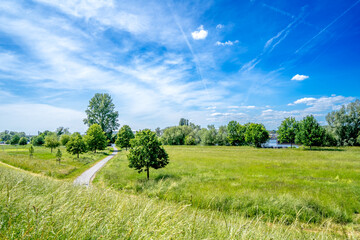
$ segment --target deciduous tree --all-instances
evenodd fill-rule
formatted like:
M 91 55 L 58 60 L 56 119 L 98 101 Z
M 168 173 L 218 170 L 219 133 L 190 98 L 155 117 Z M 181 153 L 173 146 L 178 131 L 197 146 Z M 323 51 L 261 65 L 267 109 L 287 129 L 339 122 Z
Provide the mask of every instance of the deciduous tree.
M 131 129 L 128 125 L 124 125 L 119 131 L 117 134 L 117 138 L 115 142 L 116 146 L 117 146 L 120 148 L 126 148 L 126 150 L 131 146 L 129 141 L 135 137 Z
M 336 139 L 337 139 L 338 145 L 343 145 L 347 146 L 360 145 L 360 142 L 357 142 L 357 138 L 360 133 L 360 100 L 355 100 L 357 101 L 351 103 L 346 106 L 345 105 L 340 109 L 336 111 L 331 112 L 327 114 L 326 119 L 331 130 L 334 134 Z
M 12 136 L 11 141 L 10 140 L 11 145 L 15 145 L 19 143 L 20 138 L 19 135 L 16 134 Z
M 54 148 L 58 147 L 60 144 L 60 143 L 56 134 L 48 134 L 45 138 L 45 142 L 44 146 L 51 149 L 51 153 L 52 153 Z
M 26 145 L 27 143 L 27 138 L 25 137 L 21 137 L 19 141 L 19 145 Z
M 278 139 L 280 143 L 290 143 L 292 148 L 292 144 L 295 143 L 296 133 L 298 129 L 298 123 L 295 119 L 294 117 L 289 117 L 284 119 L 279 127 L 277 132 L 279 133 Z
M 299 130 L 296 135 L 296 142 L 302 144 L 311 148 L 313 146 L 321 146 L 323 143 L 325 130 L 317 121 L 313 115 L 309 115 L 311 116 L 306 116 L 299 124 Z
M 261 147 L 261 145 L 269 140 L 269 134 L 267 130 L 265 128 L 263 124 L 249 123 L 246 128 L 245 137 L 245 139 L 247 143 L 256 147 Z
M 85 137 L 84 138 L 86 143 L 87 143 L 89 150 L 91 150 L 95 152 L 95 154 L 97 150 L 104 150 L 106 147 L 108 143 L 108 141 L 101 127 L 98 124 L 94 124 L 90 126 Z
M 64 134 L 62 136 L 61 134 L 60 141 L 61 145 L 66 146 L 66 145 L 70 139 L 70 135 Z
M 132 147 L 128 156 L 129 163 L 130 161 L 129 167 L 136 169 L 140 174 L 143 170 L 147 172 L 147 179 L 149 179 L 149 174 L 150 168 L 158 169 L 166 166 L 169 162 L 168 155 L 164 149 L 161 145 L 161 143 L 155 133 L 148 129 L 146 129 L 136 133 L 135 138 L 131 140 L 131 145 Z
M 34 149 L 33 145 L 30 145 L 29 150 L 29 157 L 32 158 L 34 153 Z
M 83 122 L 90 127 L 90 126 L 94 124 L 98 124 L 106 134 L 109 140 L 111 140 L 112 132 L 120 126 L 118 122 L 118 117 L 119 115 L 117 111 L 115 111 L 115 106 L 112 101 L 111 95 L 104 93 L 105 94 L 96 93 L 89 103 L 88 107 L 86 111 L 87 117 Z
M 233 146 L 237 146 L 244 145 L 245 143 L 245 137 L 246 127 L 240 124 L 236 121 L 230 121 L 227 126 L 227 136 L 229 144 Z
M 58 147 L 56 155 L 56 159 L 58 162 L 60 166 L 61 159 L 62 157 L 62 153 L 60 149 Z
M 66 149 L 70 154 L 77 155 L 77 158 L 79 158 L 79 154 L 84 153 L 87 151 L 87 146 L 80 133 L 76 132 L 72 134 L 72 135 L 69 142 L 66 145 Z

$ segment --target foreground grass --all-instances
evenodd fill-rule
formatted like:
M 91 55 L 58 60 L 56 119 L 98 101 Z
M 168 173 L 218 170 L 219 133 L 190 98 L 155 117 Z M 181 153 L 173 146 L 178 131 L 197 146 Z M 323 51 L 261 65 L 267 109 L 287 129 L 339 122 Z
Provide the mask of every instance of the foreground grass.
M 246 219 L 237 214 L 226 214 L 211 210 L 196 210 L 185 205 L 147 198 L 142 196 L 134 196 L 104 189 L 77 187 L 63 181 L 54 180 L 46 177 L 39 177 L 0 166 L 0 239 L 342 239 L 340 238 L 355 239 L 360 236 L 351 226 L 339 227 L 328 221 L 315 228 L 297 221 L 287 226 L 275 223 L 261 221 L 261 217 L 250 219 Z
M 79 159 L 75 156 L 67 153 L 65 147 L 60 147 L 62 154 L 61 165 L 56 160 L 56 149 L 51 153 L 50 149 L 43 147 L 34 147 L 35 149 L 34 156 L 30 159 L 28 150 L 29 146 L 6 146 L 0 146 L 0 161 L 9 165 L 33 172 L 60 179 L 66 179 L 71 180 L 78 176 L 85 170 L 101 159 L 102 159 L 111 153 L 109 149 L 95 153 L 91 152 L 81 154 Z
M 232 214 L 241 214 L 247 217 L 252 218 L 261 216 L 264 221 L 278 221 L 288 224 L 298 221 L 309 223 L 322 224 L 325 220 L 340 224 L 354 224 L 359 228 L 360 197 L 360 148 L 322 149 L 311 151 L 296 149 L 256 149 L 248 147 L 212 147 L 190 146 L 167 146 L 166 150 L 170 157 L 170 164 L 164 169 L 150 171 L 151 180 L 147 182 L 145 174 L 140 174 L 129 168 L 125 152 L 121 153 L 107 164 L 97 175 L 95 183 L 102 186 L 106 186 L 132 194 L 138 194 L 170 201 L 186 203 L 201 209 L 210 209 Z

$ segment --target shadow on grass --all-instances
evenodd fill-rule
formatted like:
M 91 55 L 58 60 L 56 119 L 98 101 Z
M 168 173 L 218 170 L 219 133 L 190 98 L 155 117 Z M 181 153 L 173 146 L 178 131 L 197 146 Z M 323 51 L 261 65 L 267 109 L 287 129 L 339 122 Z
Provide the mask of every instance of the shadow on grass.
M 309 151 L 345 151 L 344 149 L 334 148 L 316 148 L 312 147 L 314 148 L 309 149 L 311 148 L 305 148 L 302 150 Z
M 173 174 L 161 174 L 157 176 L 153 179 L 158 182 L 158 181 L 163 180 L 171 179 L 174 180 L 178 180 L 182 179 L 178 176 Z

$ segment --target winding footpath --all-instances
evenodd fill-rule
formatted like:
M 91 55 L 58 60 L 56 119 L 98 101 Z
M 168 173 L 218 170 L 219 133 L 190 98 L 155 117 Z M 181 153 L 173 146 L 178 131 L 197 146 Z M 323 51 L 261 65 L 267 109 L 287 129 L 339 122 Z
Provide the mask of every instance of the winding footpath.
M 114 145 L 113 148 L 114 149 L 113 153 L 102 160 L 100 161 L 92 167 L 84 172 L 77 178 L 75 179 L 74 184 L 75 185 L 84 185 L 88 187 L 89 187 L 97 171 L 98 171 L 111 159 L 115 156 L 118 152 L 117 148 Z

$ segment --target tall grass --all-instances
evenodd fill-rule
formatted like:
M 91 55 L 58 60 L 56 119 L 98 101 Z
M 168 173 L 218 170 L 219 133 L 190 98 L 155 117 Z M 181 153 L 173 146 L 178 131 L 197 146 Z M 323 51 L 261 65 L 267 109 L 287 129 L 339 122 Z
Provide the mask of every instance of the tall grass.
M 150 172 L 151 181 L 147 181 L 145 175 L 128 168 L 128 162 L 125 151 L 111 161 L 97 175 L 94 183 L 131 194 L 139 194 L 153 198 L 157 198 L 173 202 L 183 202 L 198 208 L 216 210 L 232 214 L 238 213 L 251 218 L 261 216 L 264 221 L 279 221 L 289 224 L 298 221 L 320 224 L 325 221 L 330 221 L 341 224 L 359 224 L 360 200 L 360 148 L 343 148 L 338 151 L 326 151 L 329 149 L 320 149 L 323 151 L 307 151 L 299 149 L 256 149 L 248 147 L 215 147 L 185 146 L 167 146 L 166 149 L 170 157 L 170 164 L 164 169 L 154 170 Z
M 0 161 L 7 164 L 29 171 L 60 179 L 67 179 L 71 180 L 80 174 L 99 160 L 105 157 L 110 153 L 109 149 L 95 153 L 91 152 L 80 155 L 80 158 L 69 154 L 64 147 L 60 147 L 62 154 L 62 159 L 60 165 L 56 160 L 56 151 L 50 152 L 50 149 L 43 147 L 35 147 L 35 152 L 31 159 L 29 155 L 28 146 L 2 146 L 0 149 Z
M 168 202 L 145 197 L 125 194 L 103 189 L 78 187 L 66 182 L 53 180 L 46 177 L 37 177 L 0 166 L 0 239 L 329 239 L 342 238 L 355 239 L 359 236 L 357 230 L 348 226 L 339 228 L 327 220 L 315 228 L 311 225 L 304 224 L 297 221 L 289 225 L 284 225 L 271 222 L 263 222 L 261 216 L 250 219 L 246 219 L 237 214 L 228 214 L 210 210 L 198 210 L 190 208 L 185 204 Z

